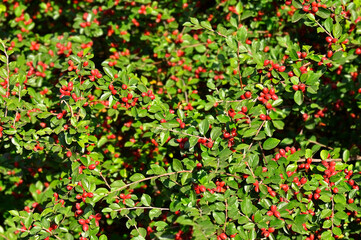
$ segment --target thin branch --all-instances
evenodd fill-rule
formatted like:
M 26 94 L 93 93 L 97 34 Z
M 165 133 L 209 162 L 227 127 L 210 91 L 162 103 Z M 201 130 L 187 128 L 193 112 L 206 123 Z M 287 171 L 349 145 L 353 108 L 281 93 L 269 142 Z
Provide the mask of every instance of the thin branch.
M 160 127 L 155 127 L 155 129 L 166 131 L 168 131 L 184 135 L 192 137 L 196 137 L 202 139 L 207 139 L 207 138 L 194 135 L 186 133 L 171 129 L 168 129 Z
M 119 211 L 126 210 L 143 209 L 158 209 L 162 211 L 168 211 L 171 209 L 167 208 L 151 207 L 133 207 L 129 208 L 122 208 L 115 211 Z
M 185 88 L 184 92 L 187 105 L 189 103 L 187 90 L 187 86 L 183 78 L 182 77 L 182 81 L 183 85 Z
M 73 111 L 69 104 L 64 100 L 61 100 L 61 103 L 65 103 L 69 109 L 71 113 L 72 117 L 74 117 Z
M 231 103 L 236 102 L 241 102 L 247 99 L 242 99 L 240 100 L 228 100 L 230 101 L 222 100 L 217 100 L 216 102 L 220 103 L 221 102 Z
M 228 217 L 228 207 L 227 198 L 225 198 L 225 218 L 224 229 L 224 233 L 226 230 L 226 225 Z
M 337 158 L 339 159 L 329 159 L 325 160 L 319 159 L 312 159 L 312 162 L 320 162 L 324 161 L 329 162 L 341 162 L 344 160 L 341 158 Z M 352 158 L 346 162 L 348 162 L 361 161 L 361 156 L 357 156 L 353 158 Z M 305 158 L 301 158 L 303 159 L 300 159 L 296 162 L 305 162 L 308 160 Z
M 240 70 L 240 50 L 239 52 L 240 45 L 240 41 L 237 41 L 238 46 L 237 47 L 237 59 L 238 63 L 237 65 L 239 77 L 241 86 L 242 91 L 243 89 L 243 85 L 242 78 Z
M 267 164 L 266 155 L 265 157 L 264 151 L 260 142 L 258 142 L 259 146 L 261 149 L 263 157 L 265 164 Z
M 6 57 L 6 61 L 7 75 L 7 79 L 6 77 L 7 83 L 7 93 L 9 92 L 10 86 L 10 75 L 9 60 L 9 56 L 6 51 L 6 47 L 4 43 L 2 41 L 1 43 L 4 49 L 4 53 Z M 8 109 L 8 103 L 7 105 L 5 101 L 5 107 L 6 105 L 5 112 L 5 117 L 7 117 Z
M 149 180 L 150 180 L 166 176 L 169 176 L 174 174 L 183 173 L 190 173 L 193 171 L 189 170 L 181 170 L 183 171 L 172 172 L 159 175 L 146 178 L 130 183 L 115 190 L 111 191 L 107 194 L 105 195 L 109 195 L 111 193 L 119 191 L 128 187 L 135 184 Z
M 180 49 L 190 48 L 191 47 L 196 47 L 201 45 L 205 45 L 208 43 L 196 43 L 198 44 L 194 44 L 181 47 Z
M 323 29 L 332 39 L 333 37 L 330 32 L 328 32 L 315 18 L 315 21 L 319 27 Z
M 333 150 L 333 148 L 325 145 L 316 141 L 310 140 L 308 140 L 308 142 L 319 145 L 319 146 L 327 148 L 331 150 Z
M 137 226 L 136 225 L 135 223 L 134 226 L 136 229 L 139 235 L 142 236 Z M 124 215 L 129 219 L 127 220 L 131 221 L 131 219 L 128 215 Z
M 103 176 L 101 172 L 100 173 L 101 178 L 102 177 L 105 182 L 106 186 L 111 190 L 111 188 L 105 177 Z
M 257 137 L 262 128 L 266 121 L 267 120 L 264 120 L 257 131 L 255 137 Z M 247 151 L 250 150 L 250 149 L 252 146 L 254 142 L 254 140 L 250 145 Z

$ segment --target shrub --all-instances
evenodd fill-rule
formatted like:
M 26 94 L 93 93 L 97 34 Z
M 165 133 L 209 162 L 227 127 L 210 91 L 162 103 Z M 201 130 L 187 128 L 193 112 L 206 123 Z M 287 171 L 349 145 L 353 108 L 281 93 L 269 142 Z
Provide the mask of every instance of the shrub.
M 359 72 L 361 48 L 360 2 L 347 0 L 325 1 L 245 1 L 227 0 L 205 1 L 153 1 L 147 0 L 125 1 L 21 1 L 7 0 L 0 4 L 1 61 L 0 76 L 0 216 L 0 236 L 4 239 L 216 239 L 358 239 L 360 232 L 360 126 L 361 90 Z

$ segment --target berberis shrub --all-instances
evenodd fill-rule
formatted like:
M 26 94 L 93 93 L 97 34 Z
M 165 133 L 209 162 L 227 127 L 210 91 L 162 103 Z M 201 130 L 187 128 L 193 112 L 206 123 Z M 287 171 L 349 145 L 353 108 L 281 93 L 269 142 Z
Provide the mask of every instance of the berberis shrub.
M 303 239 L 360 239 L 361 229 L 360 175 L 361 123 L 361 58 L 361 0 L 286 0 L 224 0 L 202 1 L 172 0 L 69 0 L 65 1 L 45 0 L 2 0 L 0 9 L 0 239 L 96 240 L 117 239 Z

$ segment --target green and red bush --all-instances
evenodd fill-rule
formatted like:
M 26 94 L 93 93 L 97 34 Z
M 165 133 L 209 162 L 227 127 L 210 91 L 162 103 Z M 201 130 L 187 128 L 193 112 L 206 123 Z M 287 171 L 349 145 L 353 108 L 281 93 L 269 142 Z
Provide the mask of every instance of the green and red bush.
M 225 0 L 204 1 L 170 0 L 155 1 L 148 0 L 24 1 L 4 0 L 0 5 L 0 175 L 0 239 L 62 239 L 66 240 L 145 239 L 358 239 L 361 233 L 360 173 L 361 125 L 361 58 L 361 2 L 357 0 L 286 1 L 264 0 L 247 1 Z

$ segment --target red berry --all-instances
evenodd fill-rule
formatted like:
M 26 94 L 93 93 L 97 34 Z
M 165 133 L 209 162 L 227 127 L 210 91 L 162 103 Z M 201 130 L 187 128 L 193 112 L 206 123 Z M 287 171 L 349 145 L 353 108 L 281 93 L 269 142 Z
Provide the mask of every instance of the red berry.
M 69 150 L 66 154 L 66 155 L 69 159 L 72 155 L 72 152 L 70 151 Z
M 94 164 L 90 164 L 88 167 L 89 170 L 94 170 L 96 167 L 96 165 Z
M 89 225 L 85 224 L 84 224 L 82 228 L 84 232 L 88 231 L 89 227 Z
M 293 85 L 292 87 L 294 91 L 298 91 L 299 90 L 299 86 L 297 85 Z
M 228 238 L 226 234 L 224 233 L 222 233 L 218 236 L 223 240 L 224 240 Z
M 223 134 L 224 138 L 228 139 L 230 137 L 230 133 L 226 132 Z
M 278 70 L 280 72 L 284 72 L 286 68 L 285 66 L 280 66 Z
M 278 211 L 277 210 L 277 206 L 276 205 L 272 205 L 270 209 L 272 212 Z

